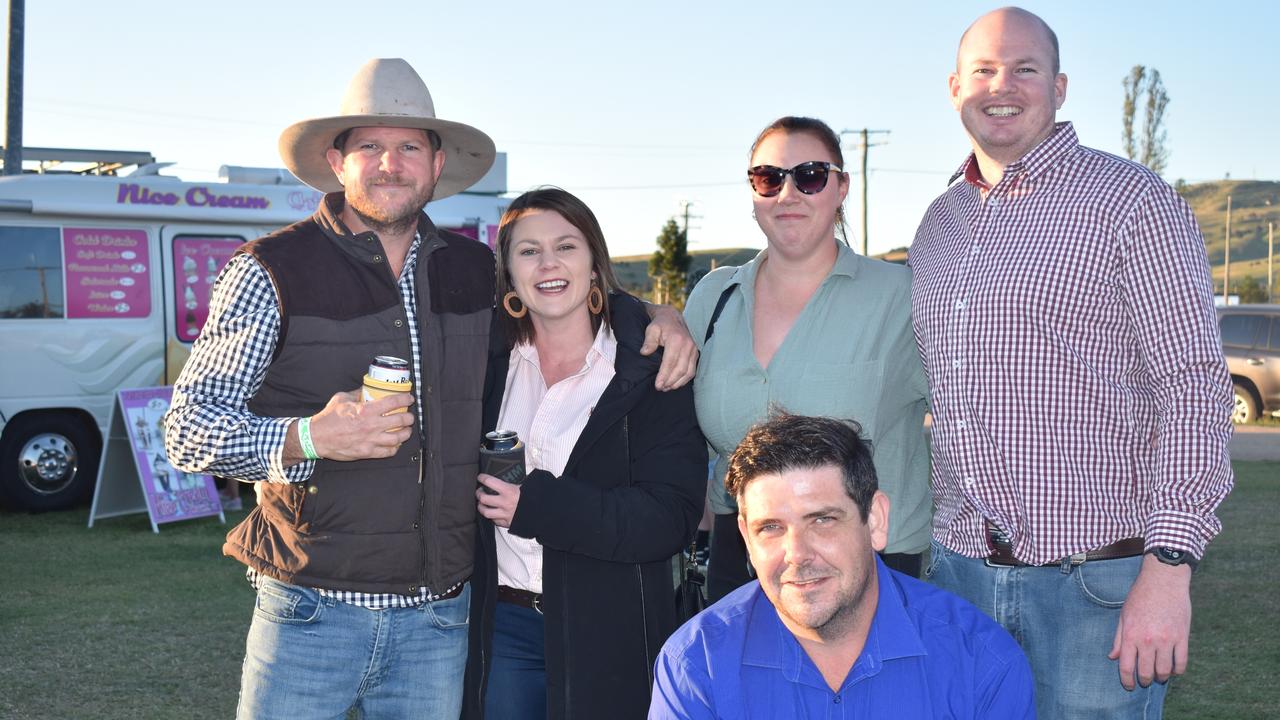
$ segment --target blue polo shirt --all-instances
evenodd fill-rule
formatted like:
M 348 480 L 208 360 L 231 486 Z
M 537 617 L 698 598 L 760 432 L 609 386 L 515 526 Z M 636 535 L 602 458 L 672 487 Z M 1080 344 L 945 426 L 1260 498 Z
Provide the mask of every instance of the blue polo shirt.
M 813 718 L 923 718 L 1034 718 L 1033 681 L 1027 657 L 1007 632 L 965 599 L 891 570 L 877 558 L 878 606 L 864 647 L 838 691 L 833 692 L 755 581 L 738 589 L 681 627 L 666 643 L 658 661 L 649 720 L 676 718 Z

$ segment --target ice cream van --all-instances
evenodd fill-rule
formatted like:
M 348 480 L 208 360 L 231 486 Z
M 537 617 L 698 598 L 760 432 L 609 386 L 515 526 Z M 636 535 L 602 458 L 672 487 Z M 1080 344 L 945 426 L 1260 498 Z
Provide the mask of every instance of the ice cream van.
M 218 182 L 189 182 L 161 172 L 169 163 L 157 163 L 149 153 L 26 148 L 24 154 L 25 174 L 0 177 L 0 502 L 11 509 L 48 510 L 71 506 L 91 494 L 117 390 L 167 385 L 175 380 L 206 318 L 211 285 L 238 245 L 314 213 L 322 194 L 300 183 L 284 170 L 223 166 Z M 506 155 L 500 152 L 493 170 L 470 191 L 431 204 L 428 209 L 435 223 L 492 245 L 500 216 L 506 205 Z

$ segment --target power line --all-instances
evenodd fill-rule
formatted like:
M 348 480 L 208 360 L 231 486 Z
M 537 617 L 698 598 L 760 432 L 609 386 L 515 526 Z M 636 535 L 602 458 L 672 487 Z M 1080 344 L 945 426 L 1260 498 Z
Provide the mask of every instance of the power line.
M 550 147 L 573 147 L 619 149 L 656 150 L 705 151 L 728 152 L 739 152 L 741 148 L 725 146 L 652 144 L 593 143 L 547 141 L 505 140 L 503 145 L 524 145 Z
M 745 181 L 724 182 L 688 183 L 651 185 L 597 186 L 588 186 L 574 185 L 575 190 L 606 191 L 647 190 L 674 190 L 696 188 L 732 187 L 741 185 L 746 186 Z M 880 168 L 870 167 L 867 172 L 871 174 L 879 173 L 942 176 L 950 176 L 951 172 L 945 171 L 892 168 Z
M 62 106 L 72 108 L 80 108 L 128 116 L 148 118 L 157 116 L 183 120 L 199 120 L 218 124 L 230 123 L 266 127 L 274 127 L 273 123 L 250 120 L 243 117 L 219 116 L 207 114 L 179 113 L 154 110 L 140 110 L 135 107 L 128 107 L 87 103 L 71 101 L 53 100 L 31 97 L 28 101 L 34 101 L 42 105 Z M 75 117 L 86 117 L 79 113 L 74 114 L 37 107 L 28 109 L 48 114 Z
M 575 190 L 584 191 L 614 191 L 637 190 L 672 190 L 694 188 L 726 187 L 744 185 L 740 180 L 732 182 L 706 183 L 691 183 L 629 186 L 585 186 L 573 185 Z

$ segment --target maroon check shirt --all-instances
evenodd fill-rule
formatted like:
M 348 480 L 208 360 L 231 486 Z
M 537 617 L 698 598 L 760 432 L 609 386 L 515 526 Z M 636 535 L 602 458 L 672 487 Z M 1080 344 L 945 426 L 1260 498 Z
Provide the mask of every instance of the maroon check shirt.
M 971 182 L 953 182 L 977 163 L 972 154 L 924 216 L 908 256 L 914 272 L 912 323 L 931 386 L 934 536 L 942 545 L 970 557 L 988 556 L 984 518 L 1006 530 L 1019 560 L 1039 564 L 1132 537 L 1143 537 L 1147 548 L 1167 546 L 1201 554 L 1221 526 L 1213 512 L 1234 483 L 1226 446 L 1231 433 L 1231 386 L 1221 350 L 1204 243 L 1192 212 L 1171 187 L 1142 166 L 1080 145 L 1070 123 L 1060 123 L 1053 135 L 1007 169 L 1000 183 L 985 192 Z

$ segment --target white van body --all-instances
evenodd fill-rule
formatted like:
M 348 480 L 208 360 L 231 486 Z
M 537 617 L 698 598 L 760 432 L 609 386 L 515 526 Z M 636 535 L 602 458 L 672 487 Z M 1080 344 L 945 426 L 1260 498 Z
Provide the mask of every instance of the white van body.
M 160 166 L 143 163 L 132 175 L 28 174 L 0 177 L 0 500 L 12 507 L 36 510 L 63 508 L 86 498 L 91 491 L 115 395 L 119 389 L 167 385 L 175 379 L 205 318 L 211 283 L 237 246 L 312 214 L 323 196 L 280 169 L 224 168 L 222 182 L 189 182 L 155 173 Z M 510 201 L 499 196 L 505 189 L 505 155 L 500 153 L 494 169 L 478 186 L 490 192 L 455 195 L 427 206 L 435 225 L 467 234 L 492 246 L 501 213 Z

